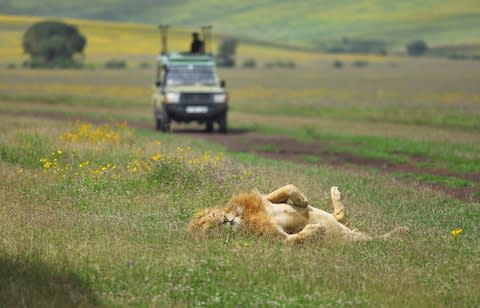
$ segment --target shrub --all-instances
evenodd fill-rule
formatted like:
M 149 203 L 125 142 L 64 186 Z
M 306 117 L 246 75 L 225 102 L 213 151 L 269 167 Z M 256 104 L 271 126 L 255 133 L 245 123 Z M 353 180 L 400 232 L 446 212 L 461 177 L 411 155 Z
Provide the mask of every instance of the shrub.
M 362 60 L 357 60 L 355 61 L 354 61 L 352 65 L 359 68 L 368 66 L 368 61 Z
M 328 53 L 373 53 L 383 55 L 387 55 L 386 42 L 381 40 L 367 40 L 353 39 L 345 37 L 338 41 L 331 41 L 324 47 Z
M 139 68 L 143 69 L 150 68 L 150 63 L 145 61 L 143 63 L 142 61 L 139 65 Z
M 72 59 L 60 57 L 48 62 L 43 59 L 38 57 L 35 57 L 30 60 L 27 60 L 22 63 L 22 66 L 26 68 L 33 68 L 31 69 L 40 68 L 48 68 L 75 69 L 79 69 L 83 67 L 82 63 L 77 62 Z
M 232 38 L 226 38 L 221 41 L 218 52 L 217 59 L 217 65 L 221 67 L 234 67 L 236 63 L 235 64 L 235 60 L 236 48 L 238 43 L 236 39 Z
M 110 69 L 123 69 L 127 68 L 127 62 L 124 60 L 110 59 L 112 60 L 108 60 L 105 64 L 105 68 Z
M 265 63 L 265 67 L 268 68 L 276 68 L 274 67 L 281 68 L 288 68 L 292 69 L 296 67 L 296 63 L 294 61 L 290 60 L 275 60 L 277 61 L 267 62 Z
M 428 49 L 427 43 L 423 40 L 416 40 L 411 42 L 406 46 L 406 47 L 408 55 L 414 56 L 418 56 L 422 55 L 426 53 Z
M 245 68 L 254 68 L 256 67 L 256 63 L 255 59 L 249 58 L 244 61 L 242 66 Z
M 337 68 L 338 69 L 343 67 L 343 62 L 342 62 L 339 60 L 335 60 L 333 63 L 334 68 Z
M 7 69 L 16 69 L 17 65 L 16 63 L 8 63 L 6 66 Z
M 88 63 L 84 65 L 84 68 L 91 70 L 94 70 L 96 67 L 97 66 L 93 63 Z

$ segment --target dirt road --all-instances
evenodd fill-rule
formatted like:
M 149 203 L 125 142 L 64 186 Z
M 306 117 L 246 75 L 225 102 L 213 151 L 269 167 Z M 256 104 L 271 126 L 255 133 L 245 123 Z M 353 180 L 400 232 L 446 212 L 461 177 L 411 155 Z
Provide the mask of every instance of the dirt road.
M 465 174 L 452 172 L 447 170 L 431 168 L 421 168 L 416 165 L 422 160 L 418 157 L 414 163 L 394 164 L 386 161 L 368 158 L 345 153 L 332 153 L 325 150 L 328 143 L 320 141 L 309 144 L 302 143 L 294 139 L 283 136 L 274 136 L 239 130 L 231 130 L 228 134 L 207 133 L 200 128 L 190 129 L 175 127 L 171 133 L 195 138 L 199 138 L 222 145 L 227 151 L 254 153 L 263 157 L 310 165 L 318 167 L 325 165 L 332 165 L 338 168 L 357 167 L 365 167 L 374 168 L 382 172 L 389 173 L 400 171 L 416 174 L 428 174 L 466 179 L 476 183 L 477 188 L 480 183 L 480 174 L 476 173 Z M 428 187 L 434 190 L 442 191 L 456 198 L 466 201 L 480 201 L 480 195 L 475 187 L 450 187 L 446 185 L 419 182 L 420 185 Z M 61 120 L 81 120 L 93 122 L 99 122 L 99 120 L 88 118 L 70 117 L 53 113 L 29 114 L 11 112 L 12 115 L 43 117 Z M 153 129 L 151 124 L 140 122 L 128 122 L 130 127 L 145 129 Z

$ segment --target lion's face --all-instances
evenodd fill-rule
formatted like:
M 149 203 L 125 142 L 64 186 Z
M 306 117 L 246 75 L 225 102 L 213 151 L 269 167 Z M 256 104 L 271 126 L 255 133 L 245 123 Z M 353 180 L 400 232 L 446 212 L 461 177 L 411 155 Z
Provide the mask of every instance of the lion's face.
M 196 214 L 189 225 L 189 231 L 192 233 L 204 232 L 203 233 L 226 226 L 230 226 L 233 230 L 237 230 L 241 224 L 242 220 L 242 210 L 238 208 L 216 207 L 218 208 L 213 208 L 204 210 Z
M 226 224 L 230 225 L 233 230 L 235 231 L 239 229 L 242 223 L 242 219 L 243 209 L 240 207 L 235 207 L 233 208 L 225 208 L 224 211 L 224 224 Z

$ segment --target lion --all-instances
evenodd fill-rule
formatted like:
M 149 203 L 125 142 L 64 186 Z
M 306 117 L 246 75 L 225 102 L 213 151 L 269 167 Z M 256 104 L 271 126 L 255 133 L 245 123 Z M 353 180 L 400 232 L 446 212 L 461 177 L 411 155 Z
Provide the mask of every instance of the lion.
M 291 183 L 265 195 L 255 190 L 249 193 L 234 195 L 226 205 L 202 210 L 195 214 L 188 226 L 189 233 L 193 235 L 207 234 L 211 230 L 217 229 L 225 224 L 231 226 L 234 231 L 242 229 L 260 235 L 268 236 L 282 240 L 286 243 L 302 243 L 309 239 L 322 239 L 326 234 L 339 235 L 345 239 L 357 241 L 364 241 L 378 238 L 387 239 L 395 235 L 408 233 L 409 229 L 405 227 L 399 227 L 383 235 L 374 237 L 348 227 L 347 210 L 341 199 L 341 193 L 337 186 L 331 187 L 330 191 L 334 212 L 330 213 L 310 205 L 306 196 Z

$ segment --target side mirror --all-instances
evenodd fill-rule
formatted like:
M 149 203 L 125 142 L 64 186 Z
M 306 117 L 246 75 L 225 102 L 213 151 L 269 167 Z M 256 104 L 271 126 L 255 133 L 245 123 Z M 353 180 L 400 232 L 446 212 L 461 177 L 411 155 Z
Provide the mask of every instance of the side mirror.
M 162 83 L 160 80 L 157 80 L 155 83 L 156 86 L 159 87 L 163 84 Z
M 220 85 L 223 89 L 224 88 L 226 87 L 226 81 L 225 80 L 221 80 Z

